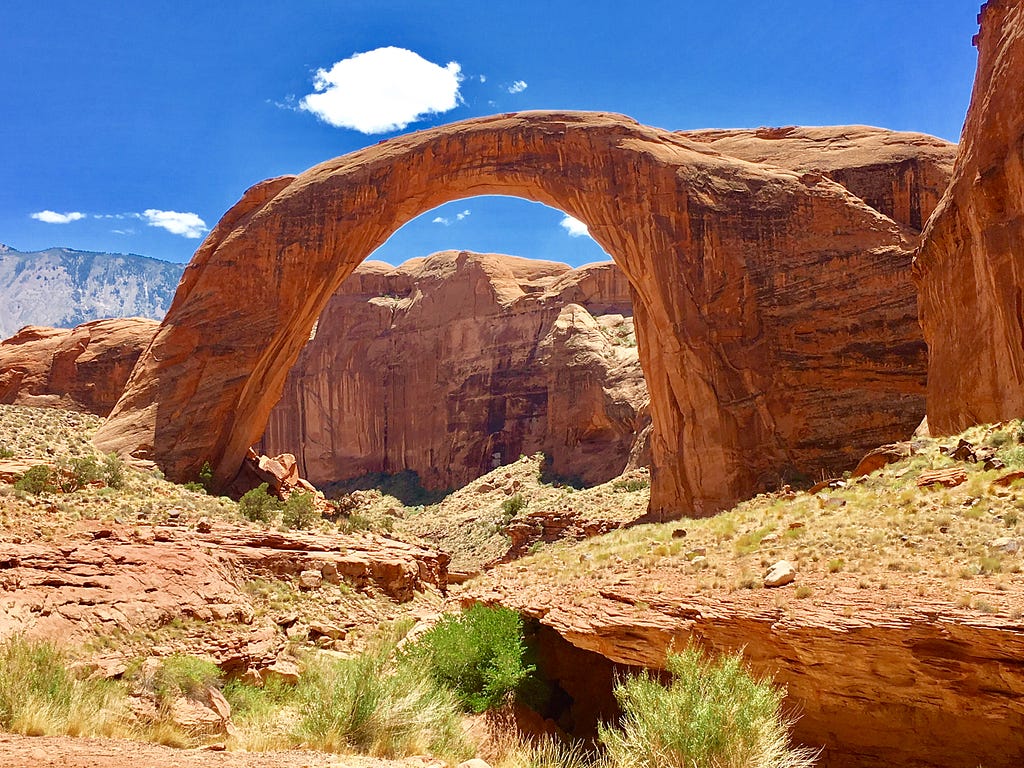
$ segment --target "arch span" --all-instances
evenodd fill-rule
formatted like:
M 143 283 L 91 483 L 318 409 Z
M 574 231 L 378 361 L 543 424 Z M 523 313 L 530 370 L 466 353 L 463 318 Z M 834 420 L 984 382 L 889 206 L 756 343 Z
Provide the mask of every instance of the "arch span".
M 476 119 L 410 134 L 323 163 L 297 176 L 272 179 L 255 186 L 225 215 L 194 255 L 155 339 L 135 369 L 123 395 L 94 440 L 100 448 L 155 461 L 174 479 L 191 478 L 209 460 L 220 482 L 229 482 L 262 430 L 291 367 L 328 298 L 359 263 L 406 221 L 444 202 L 482 194 L 505 194 L 542 202 L 582 220 L 625 273 L 634 293 L 637 333 L 654 422 L 651 513 L 655 517 L 710 514 L 774 481 L 785 468 L 806 471 L 848 460 L 865 446 L 899 433 L 918 418 L 922 383 L 899 378 L 909 358 L 923 353 L 916 325 L 916 303 L 906 270 L 909 260 L 899 226 L 826 178 L 731 159 L 676 134 L 645 126 L 622 116 L 591 113 L 523 113 Z

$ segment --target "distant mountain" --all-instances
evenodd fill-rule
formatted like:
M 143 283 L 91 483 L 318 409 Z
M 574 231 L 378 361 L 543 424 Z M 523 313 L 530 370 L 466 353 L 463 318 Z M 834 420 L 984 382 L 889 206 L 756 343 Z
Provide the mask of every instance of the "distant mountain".
M 8 338 L 20 328 L 28 324 L 61 327 L 72 327 L 94 319 L 135 316 L 162 319 L 171 302 L 185 265 L 131 254 L 111 254 L 56 248 L 33 252 L 21 252 L 0 243 L 0 339 Z

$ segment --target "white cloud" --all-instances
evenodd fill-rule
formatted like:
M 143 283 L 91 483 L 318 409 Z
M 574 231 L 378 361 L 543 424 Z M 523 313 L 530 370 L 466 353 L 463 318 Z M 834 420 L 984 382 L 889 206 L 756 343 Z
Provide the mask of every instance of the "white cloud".
M 560 222 L 560 226 L 564 228 L 570 237 L 574 237 L 589 236 L 589 231 L 587 225 L 581 221 L 566 214 Z
M 135 214 L 139 218 L 145 221 L 151 226 L 162 228 L 173 234 L 180 235 L 190 239 L 199 239 L 208 229 L 204 220 L 194 213 L 188 212 L 165 211 L 154 209 L 147 209 L 141 214 Z
M 45 210 L 30 214 L 31 218 L 35 219 L 42 222 L 52 224 L 65 224 L 86 218 L 86 214 L 79 212 L 74 212 L 60 213 L 50 210 Z
M 479 81 L 481 84 L 486 83 L 487 79 L 485 75 L 479 75 Z
M 508 93 L 513 94 L 517 94 L 522 92 L 527 89 L 528 85 L 525 81 L 521 80 L 516 80 L 512 85 L 507 88 Z
M 460 65 L 453 61 L 443 67 L 428 61 L 412 51 L 395 47 L 385 47 L 357 54 L 333 64 L 329 70 L 319 69 L 314 80 L 315 92 L 302 98 L 298 107 L 314 114 L 322 120 L 336 127 L 350 128 L 366 134 L 382 133 L 405 128 L 409 124 L 429 115 L 446 112 L 456 107 L 461 101 L 459 90 L 462 78 Z
M 434 223 L 441 224 L 445 226 L 449 226 L 453 223 L 452 219 L 440 216 L 438 216 L 431 220 Z M 464 220 L 466 218 L 471 215 L 471 211 L 467 209 L 456 214 L 454 218 L 455 222 Z

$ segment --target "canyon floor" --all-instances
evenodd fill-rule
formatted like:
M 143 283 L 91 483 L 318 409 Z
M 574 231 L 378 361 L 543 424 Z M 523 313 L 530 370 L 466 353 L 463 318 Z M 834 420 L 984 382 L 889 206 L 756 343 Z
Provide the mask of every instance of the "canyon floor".
M 1012 422 L 973 429 L 955 438 L 917 437 L 879 452 L 861 476 L 825 479 L 811 490 L 780 488 L 712 518 L 634 525 L 645 511 L 649 480 L 642 469 L 588 490 L 543 482 L 541 457 L 522 457 L 430 505 L 407 506 L 376 489 L 346 496 L 344 513 L 301 529 L 246 520 L 235 501 L 165 481 L 158 473 L 126 469 L 120 490 L 95 483 L 71 492 L 32 494 L 0 482 L 0 631 L 63 641 L 85 675 L 116 678 L 148 658 L 192 654 L 209 659 L 227 674 L 291 675 L 311 656 L 339 657 L 361 650 L 381 625 L 428 626 L 439 613 L 475 601 L 504 604 L 540 622 L 586 653 L 597 676 L 636 666 L 659 667 L 668 648 L 685 634 L 720 648 L 746 647 L 751 665 L 785 683 L 802 714 L 796 738 L 817 745 L 839 737 L 848 750 L 825 755 L 823 765 L 882 765 L 875 747 L 857 743 L 857 734 L 918 699 L 935 709 L 916 711 L 918 735 L 892 746 L 893 764 L 912 764 L 915 750 L 925 750 L 924 764 L 944 764 L 922 742 L 940 733 L 954 744 L 982 722 L 997 723 L 977 739 L 1020 738 L 1014 722 L 1024 686 L 1018 663 L 1024 634 L 1024 425 Z M 207 764 L 277 766 L 351 765 L 350 760 L 298 751 L 264 755 L 171 751 L 141 743 L 5 737 L 0 743 L 0 765 L 112 765 L 125 757 L 157 766 Z M 34 463 L 60 464 L 92 454 L 89 438 L 100 419 L 68 411 L 0 405 L 0 478 L 10 481 Z M 200 743 L 242 750 L 289 745 L 284 736 L 240 713 L 216 723 Z M 796 570 L 790 584 L 766 588 L 765 571 L 783 559 Z M 829 679 L 836 664 L 845 665 L 851 680 Z M 586 681 L 560 680 L 585 698 Z

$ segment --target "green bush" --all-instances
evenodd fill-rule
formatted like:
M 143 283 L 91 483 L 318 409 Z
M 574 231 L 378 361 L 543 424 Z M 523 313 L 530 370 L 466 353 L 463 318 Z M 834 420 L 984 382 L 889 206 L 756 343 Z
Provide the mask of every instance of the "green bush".
M 57 490 L 57 486 L 54 480 L 52 470 L 48 466 L 40 464 L 30 468 L 15 482 L 14 486 L 16 490 L 23 491 L 37 495 Z
M 103 474 L 99 463 L 96 457 L 92 455 L 64 458 L 58 464 L 56 475 L 56 481 L 61 491 L 65 493 L 71 493 L 92 483 L 103 479 Z
M 527 506 L 527 501 L 522 494 L 517 493 L 502 502 L 501 506 L 503 513 L 504 520 L 507 524 L 521 511 Z
M 522 618 L 516 613 L 506 608 L 475 605 L 460 615 L 446 615 L 407 649 L 406 655 L 418 665 L 426 668 L 438 685 L 454 691 L 466 710 L 479 712 L 500 707 L 518 692 L 525 692 L 537 667 L 527 663 Z
M 211 687 L 219 687 L 220 677 L 220 670 L 212 661 L 191 655 L 175 654 L 164 659 L 153 680 L 153 689 L 161 701 L 168 701 L 179 695 L 196 695 Z
M 207 493 L 210 493 L 213 487 L 214 477 L 212 468 L 209 461 L 205 461 L 200 470 L 198 476 L 198 480 L 200 484 Z
M 269 483 L 263 483 L 247 492 L 239 500 L 239 510 L 246 519 L 256 522 L 268 522 L 281 507 L 279 499 L 269 493 Z
M 308 668 L 301 685 L 301 719 L 297 732 L 305 743 L 318 749 L 345 752 L 356 751 L 382 757 L 396 757 L 427 753 L 461 758 L 469 756 L 461 732 L 458 702 L 453 693 L 438 687 L 422 664 L 404 663 L 394 664 L 394 643 L 385 643 L 356 657 L 340 660 L 328 665 Z
M 615 480 L 612 484 L 613 489 L 617 491 L 634 492 L 646 489 L 650 487 L 650 481 L 647 476 L 642 478 L 635 478 Z
M 0 459 L 12 458 L 17 455 L 16 451 L 6 446 L 7 445 L 0 444 Z
M 672 680 L 666 685 L 655 675 L 645 672 L 619 680 L 613 692 L 624 713 L 618 726 L 600 725 L 599 737 L 606 749 L 610 768 L 677 768 L 681 766 L 714 766 L 718 768 L 808 768 L 814 764 L 817 753 L 808 749 L 790 746 L 788 732 L 791 722 L 780 712 L 785 691 L 768 681 L 755 679 L 743 666 L 741 653 L 711 661 L 699 650 L 691 647 L 680 654 L 670 654 L 666 664 Z
M 289 528 L 297 529 L 308 528 L 321 519 L 313 504 L 313 494 L 307 493 L 293 492 L 284 503 L 282 514 L 282 523 Z
M 122 489 L 125 483 L 124 466 L 122 459 L 115 453 L 110 453 L 104 457 L 101 468 L 102 478 L 108 487 L 116 489 Z

